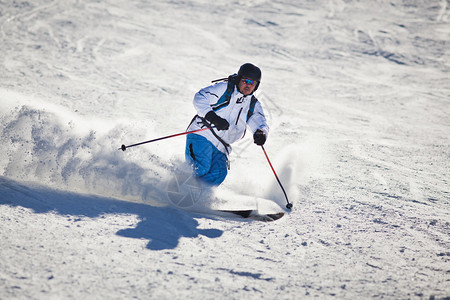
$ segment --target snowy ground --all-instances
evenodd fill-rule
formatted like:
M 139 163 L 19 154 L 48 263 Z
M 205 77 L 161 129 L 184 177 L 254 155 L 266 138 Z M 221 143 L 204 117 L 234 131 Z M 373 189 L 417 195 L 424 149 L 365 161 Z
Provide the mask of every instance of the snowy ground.
M 0 299 L 167 299 L 171 298 L 218 299 L 346 299 L 377 298 L 400 299 L 449 299 L 450 293 L 450 4 L 449 0 L 431 1 L 286 1 L 148 1 L 40 0 L 28 1 L 0 1 L 0 223 Z M 270 223 L 206 216 L 174 208 L 164 196 L 166 184 L 183 158 L 184 138 L 179 137 L 121 152 L 119 146 L 184 131 L 195 112 L 191 103 L 194 93 L 212 80 L 232 74 L 245 62 L 253 62 L 263 70 L 263 81 L 257 93 L 265 108 L 272 129 L 266 147 L 295 207 L 292 212 L 280 220 Z M 223 189 L 268 198 L 283 207 L 285 201 L 262 152 L 248 136 L 233 148 L 231 170 Z

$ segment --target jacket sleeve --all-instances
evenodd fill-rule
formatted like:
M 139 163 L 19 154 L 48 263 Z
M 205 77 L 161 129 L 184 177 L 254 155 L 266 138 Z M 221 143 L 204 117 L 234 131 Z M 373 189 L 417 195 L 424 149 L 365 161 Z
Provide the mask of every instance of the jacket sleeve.
M 256 130 L 261 129 L 265 134 L 267 138 L 269 133 L 269 128 L 267 124 L 265 115 L 261 105 L 259 101 L 257 101 L 252 115 L 250 117 L 247 122 L 248 125 L 254 134 Z
M 193 103 L 198 115 L 203 118 L 208 112 L 212 110 L 212 106 L 219 100 L 220 96 L 224 93 L 226 88 L 226 84 L 218 83 L 219 84 L 209 86 L 200 90 L 200 91 L 195 94 L 194 98 Z

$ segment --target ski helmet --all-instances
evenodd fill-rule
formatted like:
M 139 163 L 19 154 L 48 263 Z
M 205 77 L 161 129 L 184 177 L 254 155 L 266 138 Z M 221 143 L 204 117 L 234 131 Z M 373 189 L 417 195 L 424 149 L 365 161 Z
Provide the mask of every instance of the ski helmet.
M 243 77 L 250 79 L 255 80 L 259 82 L 261 81 L 261 70 L 256 66 L 250 63 L 244 63 L 240 68 L 238 72 L 238 76 Z
M 240 68 L 238 72 L 238 78 L 239 80 L 243 78 L 243 77 L 257 81 L 256 87 L 255 87 L 254 91 L 256 91 L 259 86 L 261 80 L 262 74 L 260 69 L 256 66 L 250 63 L 244 63 Z

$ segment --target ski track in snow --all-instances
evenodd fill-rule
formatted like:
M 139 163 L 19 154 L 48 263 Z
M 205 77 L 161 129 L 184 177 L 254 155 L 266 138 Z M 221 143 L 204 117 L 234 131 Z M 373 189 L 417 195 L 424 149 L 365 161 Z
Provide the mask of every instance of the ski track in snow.
M 450 295 L 450 106 L 449 1 L 312 1 L 304 2 L 252 0 L 244 2 L 206 1 L 64 1 L 0 2 L 0 140 L 3 148 L 0 157 L 0 299 L 94 298 L 99 299 L 166 299 L 170 298 L 217 299 L 361 299 L 372 298 L 405 299 L 447 299 Z M 174 208 L 167 197 L 168 182 L 183 166 L 184 138 L 176 138 L 119 152 L 121 143 L 129 144 L 183 131 L 195 113 L 191 103 L 194 93 L 212 80 L 236 72 L 240 64 L 249 61 L 262 67 L 263 80 L 257 94 L 266 111 L 271 131 L 265 147 L 294 205 L 293 211 L 278 221 L 268 223 L 206 215 Z M 249 133 L 233 147 L 230 172 L 222 191 L 225 198 L 235 198 L 234 193 L 271 199 L 282 208 L 286 202 L 261 150 L 253 145 Z

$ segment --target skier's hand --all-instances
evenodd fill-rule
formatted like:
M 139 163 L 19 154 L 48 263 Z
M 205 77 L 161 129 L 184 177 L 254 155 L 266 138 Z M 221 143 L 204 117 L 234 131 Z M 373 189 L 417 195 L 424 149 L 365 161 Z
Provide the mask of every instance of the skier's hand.
M 254 143 L 259 146 L 265 145 L 264 144 L 266 140 L 266 136 L 264 132 L 260 129 L 257 129 L 253 136 L 254 140 Z
M 227 120 L 217 115 L 214 111 L 210 111 L 205 115 L 205 119 L 211 123 L 215 126 L 217 130 L 228 130 L 229 128 L 229 124 Z

